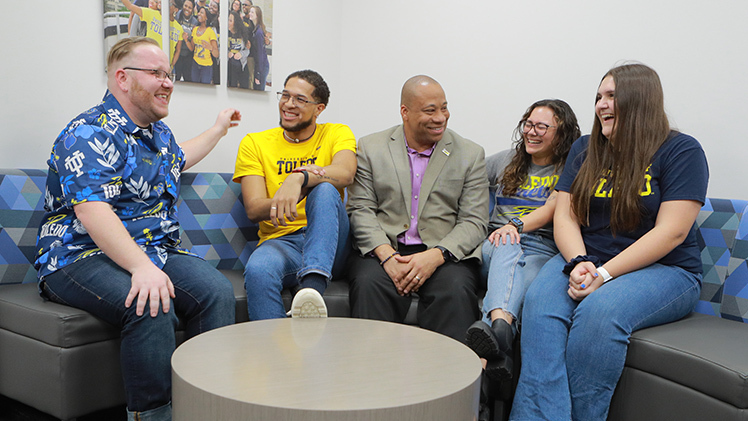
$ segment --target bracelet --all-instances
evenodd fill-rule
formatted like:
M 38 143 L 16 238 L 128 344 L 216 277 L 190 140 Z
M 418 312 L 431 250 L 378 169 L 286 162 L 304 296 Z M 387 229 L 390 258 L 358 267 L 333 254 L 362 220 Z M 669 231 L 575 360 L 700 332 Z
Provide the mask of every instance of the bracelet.
M 589 255 L 579 255 L 574 258 L 565 265 L 562 272 L 567 275 L 570 275 L 571 272 L 579 263 L 588 261 L 592 263 L 597 267 L 601 264 L 600 260 L 597 256 Z
M 597 271 L 603 278 L 603 284 L 613 279 L 613 278 L 606 269 L 601 266 L 597 267 Z
M 292 173 L 302 173 L 304 176 L 304 180 L 301 186 L 301 188 L 303 188 L 307 186 L 309 178 L 308 172 L 305 170 L 293 170 Z
M 401 254 L 397 251 L 396 251 L 382 261 L 380 262 L 380 266 L 382 266 L 388 261 L 396 255 L 397 255 Z

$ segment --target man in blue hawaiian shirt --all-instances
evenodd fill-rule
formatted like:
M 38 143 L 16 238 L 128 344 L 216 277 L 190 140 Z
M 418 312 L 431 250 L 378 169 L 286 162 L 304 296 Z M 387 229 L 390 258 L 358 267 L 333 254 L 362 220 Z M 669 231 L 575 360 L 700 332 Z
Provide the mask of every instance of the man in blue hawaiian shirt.
M 55 141 L 50 159 L 46 193 L 45 215 L 41 223 L 37 241 L 38 256 L 36 262 L 42 295 L 53 301 L 83 309 L 112 324 L 121 328 L 121 359 L 129 419 L 171 420 L 171 382 L 170 359 L 175 347 L 175 332 L 179 315 L 186 323 L 188 337 L 234 322 L 235 303 L 232 287 L 228 280 L 205 261 L 179 248 L 179 228 L 176 205 L 180 186 L 180 174 L 201 160 L 242 117 L 235 109 L 222 110 L 212 127 L 197 137 L 178 145 L 169 127 L 159 120 L 167 116 L 170 97 L 173 89 L 168 58 L 153 39 L 133 37 L 119 41 L 108 55 L 108 90 L 101 103 L 73 119 Z

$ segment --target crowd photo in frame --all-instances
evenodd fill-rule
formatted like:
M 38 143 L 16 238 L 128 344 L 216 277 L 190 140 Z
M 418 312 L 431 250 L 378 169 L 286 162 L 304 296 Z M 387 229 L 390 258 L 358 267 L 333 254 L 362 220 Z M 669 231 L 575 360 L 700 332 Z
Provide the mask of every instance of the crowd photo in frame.
M 227 64 L 225 85 L 232 88 L 263 91 L 271 87 L 272 35 L 272 0 L 228 0 L 221 11 L 220 0 L 103 0 L 104 12 L 104 57 L 118 40 L 131 36 L 144 36 L 155 39 L 163 48 L 164 41 L 168 36 L 172 81 L 220 85 L 222 76 L 221 61 L 221 22 L 226 22 L 228 26 L 224 32 Z M 167 16 L 169 25 L 162 24 Z M 165 34 L 163 28 L 168 28 Z

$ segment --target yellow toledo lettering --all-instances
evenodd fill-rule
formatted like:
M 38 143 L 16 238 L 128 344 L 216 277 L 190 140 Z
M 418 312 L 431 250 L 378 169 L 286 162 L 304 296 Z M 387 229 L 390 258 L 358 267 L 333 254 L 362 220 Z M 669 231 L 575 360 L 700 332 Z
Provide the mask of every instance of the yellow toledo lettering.
M 645 174 L 645 184 L 643 189 L 641 193 L 639 194 L 642 196 L 648 196 L 653 194 L 652 190 L 651 183 L 652 178 L 649 172 L 651 167 L 651 163 L 647 168 Z
M 143 229 L 143 233 L 148 240 L 148 242 L 152 241 L 153 240 L 153 236 L 150 229 L 146 228 L 147 229 Z
M 594 197 L 598 197 L 602 198 L 611 197 L 611 191 L 604 191 L 605 184 L 607 183 L 607 179 L 601 177 L 598 187 L 595 192 Z

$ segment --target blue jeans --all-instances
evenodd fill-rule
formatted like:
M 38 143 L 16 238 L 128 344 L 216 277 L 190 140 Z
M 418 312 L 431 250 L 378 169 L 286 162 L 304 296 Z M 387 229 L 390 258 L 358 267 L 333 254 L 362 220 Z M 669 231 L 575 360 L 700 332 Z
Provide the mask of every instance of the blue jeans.
M 168 313 L 159 312 L 155 318 L 150 316 L 147 305 L 144 315 L 137 316 L 134 302 L 128 309 L 124 304 L 131 286 L 131 275 L 105 255 L 91 256 L 63 268 L 45 277 L 41 284 L 43 295 L 55 302 L 82 309 L 121 329 L 120 360 L 125 387 L 128 411 L 140 413 L 141 419 L 171 419 L 170 403 L 171 399 L 171 373 L 170 360 L 175 347 L 175 333 L 180 315 L 185 323 L 186 334 L 188 338 L 209 330 L 235 323 L 235 301 L 232 287 L 229 281 L 207 262 L 195 257 L 170 251 L 163 271 L 169 276 L 175 288 L 175 297 Z
M 637 330 L 678 320 L 691 312 L 699 298 L 701 287 L 701 275 L 692 273 L 678 267 L 655 264 L 621 276 L 604 285 L 579 302 L 574 301 L 567 295 L 568 277 L 561 272 L 566 260 L 559 254 L 550 260 L 541 270 L 527 292 L 524 306 L 521 345 L 522 366 L 510 420 L 605 420 L 614 390 L 623 370 L 630 335 Z
M 202 66 L 194 62 L 193 63 L 191 77 L 192 81 L 205 84 L 210 84 L 213 76 L 213 66 Z
M 519 316 L 527 289 L 543 265 L 558 252 L 553 239 L 533 233 L 521 234 L 520 244 L 513 244 L 509 243 L 496 246 L 486 239 L 483 243 L 482 248 L 483 263 L 482 268 L 483 279 L 487 279 L 487 290 L 483 303 L 484 321 L 490 325 L 490 311 L 500 309 L 512 315 L 515 320 L 519 320 Z
M 314 272 L 324 276 L 328 281 L 342 269 L 349 250 L 349 221 L 339 193 L 333 185 L 325 182 L 314 187 L 306 198 L 306 208 L 307 226 L 291 234 L 264 241 L 252 254 L 247 263 L 244 274 L 249 316 L 250 320 L 258 320 L 287 317 L 281 294 L 283 289 L 299 285 L 301 277 Z

